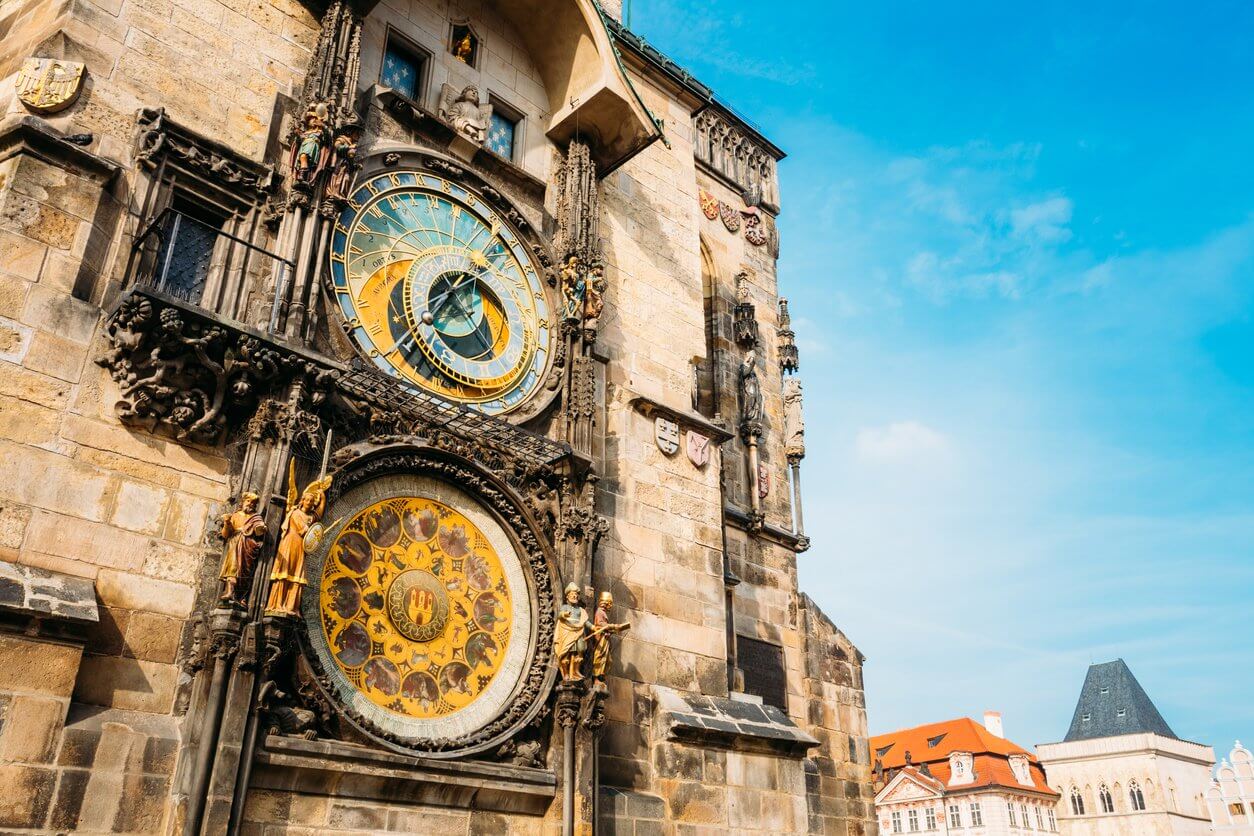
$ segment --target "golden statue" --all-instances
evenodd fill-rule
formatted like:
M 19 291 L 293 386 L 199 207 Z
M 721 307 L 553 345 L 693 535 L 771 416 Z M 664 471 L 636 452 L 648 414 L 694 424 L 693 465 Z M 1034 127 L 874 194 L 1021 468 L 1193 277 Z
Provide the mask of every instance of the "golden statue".
M 257 555 L 262 547 L 267 531 L 263 517 L 258 513 L 259 497 L 256 493 L 244 493 L 236 510 L 221 517 L 220 534 L 226 543 L 219 575 L 222 585 L 220 601 L 224 603 L 237 603 L 239 591 L 247 592 L 247 583 L 244 590 L 239 590 L 241 578 L 251 578 Z
M 611 623 L 610 613 L 614 604 L 612 594 L 607 590 L 599 596 L 596 610 L 593 619 L 593 629 L 589 636 L 593 646 L 592 655 L 592 673 L 595 680 L 603 682 L 607 670 L 610 656 L 610 636 L 631 629 L 628 623 Z
M 471 33 L 467 31 L 462 39 L 459 40 L 455 45 L 453 53 L 454 57 L 466 64 L 472 63 L 474 46 Z
M 563 680 L 569 682 L 579 681 L 583 679 L 582 666 L 587 647 L 586 639 L 589 627 L 589 620 L 587 612 L 580 604 L 580 592 L 577 584 L 571 583 L 566 588 L 564 594 L 565 604 L 559 609 L 555 634 L 555 650 L 559 671 Z
M 289 471 L 288 509 L 283 523 L 275 561 L 270 577 L 270 589 L 266 607 L 266 615 L 295 616 L 299 613 L 302 591 L 306 583 L 304 564 L 307 551 L 315 549 L 321 540 L 324 530 L 320 522 L 326 507 L 326 492 L 332 481 L 330 475 L 310 483 L 298 497 L 295 474 L 295 461 L 292 460 Z

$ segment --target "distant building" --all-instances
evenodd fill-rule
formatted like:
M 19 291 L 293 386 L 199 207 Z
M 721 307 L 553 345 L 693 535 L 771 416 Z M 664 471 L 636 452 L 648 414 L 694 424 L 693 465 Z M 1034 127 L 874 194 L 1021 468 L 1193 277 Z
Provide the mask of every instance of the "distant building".
M 1254 835 L 1254 757 L 1238 740 L 1226 759 L 1218 767 L 1206 796 L 1213 831 L 1218 833 Z
M 1004 738 L 1000 713 L 988 712 L 983 726 L 967 717 L 872 737 L 871 746 L 876 778 L 876 808 L 881 834 L 938 833 L 997 836 L 1030 832 L 1057 832 L 1055 813 L 1057 793 L 1049 787 L 1035 755 Z
M 1210 818 L 1204 798 L 1215 758 L 1210 746 L 1181 740 L 1170 728 L 1123 660 L 1090 666 L 1068 732 L 1063 742 L 1039 745 L 1037 750 L 1051 786 L 1061 795 L 1058 818 L 1065 836 L 1156 836 L 1160 834 L 1209 834 Z

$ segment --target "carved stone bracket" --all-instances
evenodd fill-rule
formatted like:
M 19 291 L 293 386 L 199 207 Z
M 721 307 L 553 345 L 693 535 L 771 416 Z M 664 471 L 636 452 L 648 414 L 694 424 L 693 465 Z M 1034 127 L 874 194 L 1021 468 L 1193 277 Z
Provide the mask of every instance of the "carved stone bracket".
M 114 407 L 121 422 L 168 430 L 180 440 L 215 444 L 227 430 L 241 424 L 260 397 L 301 376 L 308 381 L 310 407 L 319 407 L 334 383 L 335 372 L 299 354 L 269 341 L 265 337 L 150 294 L 133 291 L 124 296 L 106 324 L 107 351 L 96 360 L 121 387 L 121 397 Z
M 581 711 L 582 699 L 586 685 L 582 680 L 560 682 L 556 689 L 557 694 L 555 715 L 558 725 L 565 729 L 572 728 L 578 723 Z
M 733 309 L 733 330 L 736 343 L 745 348 L 752 348 L 756 346 L 758 341 L 758 330 L 755 306 L 750 300 L 748 281 L 748 274 L 741 272 L 736 279 L 736 295 L 737 301 Z

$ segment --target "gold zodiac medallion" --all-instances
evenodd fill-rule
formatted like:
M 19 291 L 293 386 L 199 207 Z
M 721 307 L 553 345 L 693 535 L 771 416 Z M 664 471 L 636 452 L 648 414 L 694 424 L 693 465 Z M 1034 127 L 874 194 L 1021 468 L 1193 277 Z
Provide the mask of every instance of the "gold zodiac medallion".
M 319 615 L 330 656 L 350 685 L 373 704 L 395 714 L 418 719 L 448 717 L 472 706 L 491 686 L 510 647 L 514 600 L 500 557 L 491 541 L 466 515 L 441 502 L 425 497 L 398 497 L 377 502 L 357 513 L 340 531 L 325 560 L 320 581 Z

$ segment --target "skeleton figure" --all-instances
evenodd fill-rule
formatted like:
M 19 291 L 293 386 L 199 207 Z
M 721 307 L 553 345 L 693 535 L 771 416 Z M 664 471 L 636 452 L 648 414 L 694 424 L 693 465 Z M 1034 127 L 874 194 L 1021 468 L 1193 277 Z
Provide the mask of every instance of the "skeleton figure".
M 473 85 L 466 86 L 459 94 L 451 84 L 443 84 L 438 111 L 439 117 L 452 125 L 457 132 L 474 143 L 480 144 L 484 142 L 491 119 L 493 108 L 491 104 L 481 104 L 479 89 Z

